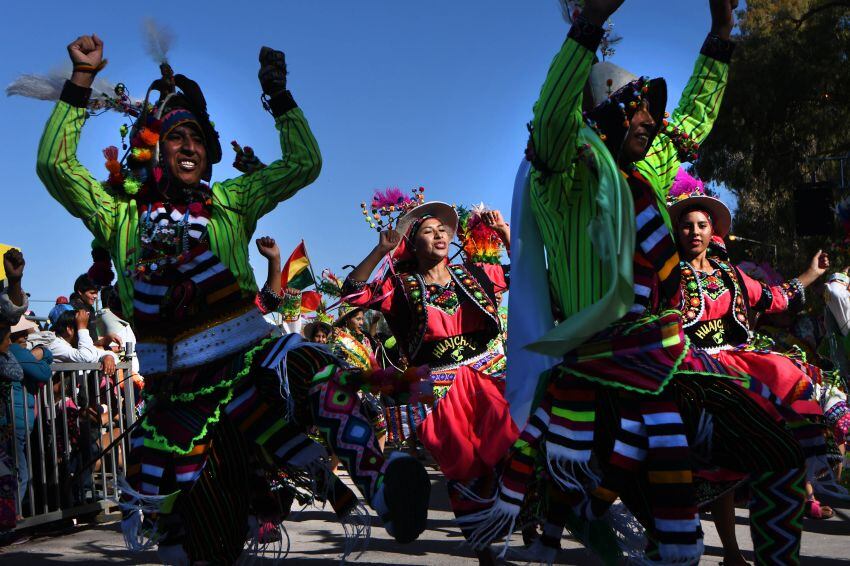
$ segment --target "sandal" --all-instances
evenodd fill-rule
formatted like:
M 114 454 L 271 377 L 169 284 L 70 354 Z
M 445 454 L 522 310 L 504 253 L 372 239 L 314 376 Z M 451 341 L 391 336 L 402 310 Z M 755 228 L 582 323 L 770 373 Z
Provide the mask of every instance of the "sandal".
M 832 518 L 834 516 L 834 512 L 832 508 L 826 505 L 822 505 L 818 500 L 814 499 L 806 500 L 805 511 L 805 515 L 807 518 L 819 520 Z

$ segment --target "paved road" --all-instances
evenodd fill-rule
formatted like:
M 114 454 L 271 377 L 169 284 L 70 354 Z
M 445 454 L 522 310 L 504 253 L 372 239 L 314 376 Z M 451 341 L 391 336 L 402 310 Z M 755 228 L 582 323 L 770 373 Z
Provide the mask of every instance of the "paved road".
M 155 555 L 151 551 L 130 557 L 126 552 L 117 523 L 80 527 L 40 535 L 27 542 L 0 549 L 0 563 L 4 566 L 38 566 L 85 562 L 89 566 L 120 564 L 157 564 Z M 397 545 L 386 534 L 375 519 L 370 549 L 358 557 L 350 559 L 351 563 L 388 566 L 407 564 L 448 566 L 472 564 L 472 553 L 461 545 L 461 537 L 453 524 L 443 481 L 433 473 L 432 503 L 428 529 L 417 542 L 406 546 Z M 292 546 L 286 564 L 305 565 L 338 565 L 343 542 L 342 529 L 330 512 L 312 510 L 301 513 L 297 520 L 287 523 Z M 804 565 L 850 565 L 850 504 L 838 505 L 836 517 L 828 521 L 806 521 L 803 543 Z M 574 541 L 566 538 L 556 564 L 595 564 L 594 559 Z M 703 564 L 718 564 L 720 560 L 720 543 L 710 521 L 703 521 L 706 537 L 706 553 Z M 748 553 L 751 548 L 745 511 L 739 509 L 737 527 L 740 544 Z

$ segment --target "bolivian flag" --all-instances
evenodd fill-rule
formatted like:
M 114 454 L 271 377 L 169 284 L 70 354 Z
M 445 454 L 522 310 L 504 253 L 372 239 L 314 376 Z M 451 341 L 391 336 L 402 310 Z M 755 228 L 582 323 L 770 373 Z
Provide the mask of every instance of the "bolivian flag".
M 291 254 L 284 267 L 281 274 L 281 282 L 283 290 L 287 288 L 301 290 L 315 284 L 314 278 L 308 257 L 307 256 L 306 249 L 303 239 L 301 242 Z

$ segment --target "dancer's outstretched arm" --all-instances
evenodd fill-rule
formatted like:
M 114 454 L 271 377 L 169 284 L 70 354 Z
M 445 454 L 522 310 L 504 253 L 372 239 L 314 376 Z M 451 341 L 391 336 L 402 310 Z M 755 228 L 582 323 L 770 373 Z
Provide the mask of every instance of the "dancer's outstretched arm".
M 763 282 L 756 280 L 739 270 L 737 270 L 746 294 L 744 298 L 752 310 L 769 314 L 777 313 L 801 306 L 805 301 L 805 289 L 826 273 L 829 268 L 829 255 L 819 250 L 812 258 L 807 269 L 795 278 L 777 285 L 769 285 Z
M 728 80 L 729 65 L 735 44 L 729 40 L 734 23 L 734 10 L 738 4 L 738 0 L 710 0 L 712 19 L 711 29 L 696 60 L 692 74 L 680 98 L 679 103 L 668 119 L 669 128 L 678 128 L 678 134 L 662 126 L 661 133 L 655 137 L 653 143 L 644 160 L 635 165 L 654 187 L 660 202 L 662 213 L 666 214 L 665 201 L 681 162 L 693 160 L 696 151 L 691 147 L 691 143 L 702 144 L 709 134 L 717 118 Z
M 349 275 L 348 279 L 359 282 L 364 282 L 368 280 L 376 267 L 386 255 L 394 250 L 401 243 L 402 237 L 397 231 L 390 229 L 379 233 L 379 242 L 373 249 Z
M 379 233 L 379 242 L 373 249 L 346 278 L 343 285 L 343 291 L 344 300 L 349 304 L 373 309 L 386 313 L 392 311 L 393 299 L 394 278 L 390 277 L 379 279 L 369 284 L 366 283 L 374 270 L 386 255 L 394 251 L 402 243 L 402 236 L 396 230 L 390 229 Z
M 610 15 L 622 4 L 622 0 L 596 0 L 586 2 L 582 14 L 576 18 L 561 49 L 552 62 L 538 100 L 535 105 L 530 148 L 533 153 L 532 163 L 539 174 L 548 179 L 553 179 L 553 190 L 569 189 L 562 183 L 571 183 L 571 176 L 563 175 L 570 166 L 577 150 L 577 135 L 583 123 L 581 111 L 582 92 L 589 76 L 595 53 L 603 34 L 601 26 Z M 562 182 L 554 182 L 554 178 L 563 178 Z
M 94 236 L 109 247 L 116 229 L 115 203 L 113 198 L 82 164 L 77 160 L 77 148 L 82 128 L 87 118 L 86 108 L 91 92 L 91 85 L 98 70 L 103 64 L 103 43 L 96 35 L 79 37 L 68 46 L 68 52 L 74 67 L 72 78 L 64 86 L 60 99 L 47 123 L 38 148 L 37 173 L 52 197 L 74 216 L 81 219 Z
M 263 257 L 267 259 L 268 265 L 267 279 L 263 289 L 267 289 L 277 296 L 281 295 L 282 286 L 281 277 L 281 257 L 279 248 L 276 242 L 273 238 L 266 236 L 256 239 L 256 244 L 259 252 Z
M 214 205 L 221 205 L 223 212 L 237 215 L 245 227 L 245 232 L 248 237 L 253 233 L 258 219 L 272 210 L 281 202 L 293 196 L 297 191 L 313 182 L 320 173 L 322 161 L 318 145 L 303 113 L 286 87 L 286 68 L 284 56 L 282 52 L 263 47 L 260 53 L 260 80 L 264 93 L 268 98 L 268 106 L 275 119 L 275 125 L 279 132 L 282 157 L 257 171 L 214 185 Z

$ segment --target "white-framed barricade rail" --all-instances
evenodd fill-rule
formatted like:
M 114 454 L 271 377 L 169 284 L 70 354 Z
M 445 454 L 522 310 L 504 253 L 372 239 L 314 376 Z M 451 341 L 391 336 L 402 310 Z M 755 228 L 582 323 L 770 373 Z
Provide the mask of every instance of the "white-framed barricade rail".
M 124 474 L 125 458 L 129 450 L 129 436 L 121 436 L 136 420 L 139 409 L 130 362 L 120 362 L 113 377 L 104 375 L 99 364 L 71 363 L 53 363 L 51 382 L 39 387 L 34 397 L 35 410 L 31 412 L 26 401 L 16 407 L 13 392 L 8 407 L 14 432 L 13 441 L 21 445 L 14 450 L 18 473 L 24 472 L 27 479 L 23 490 L 19 490 L 18 513 L 24 517 L 18 521 L 16 531 L 67 519 L 92 519 L 102 514 L 118 511 L 119 477 Z M 16 419 L 14 411 L 23 408 L 23 419 Z M 27 425 L 21 431 L 20 421 Z

